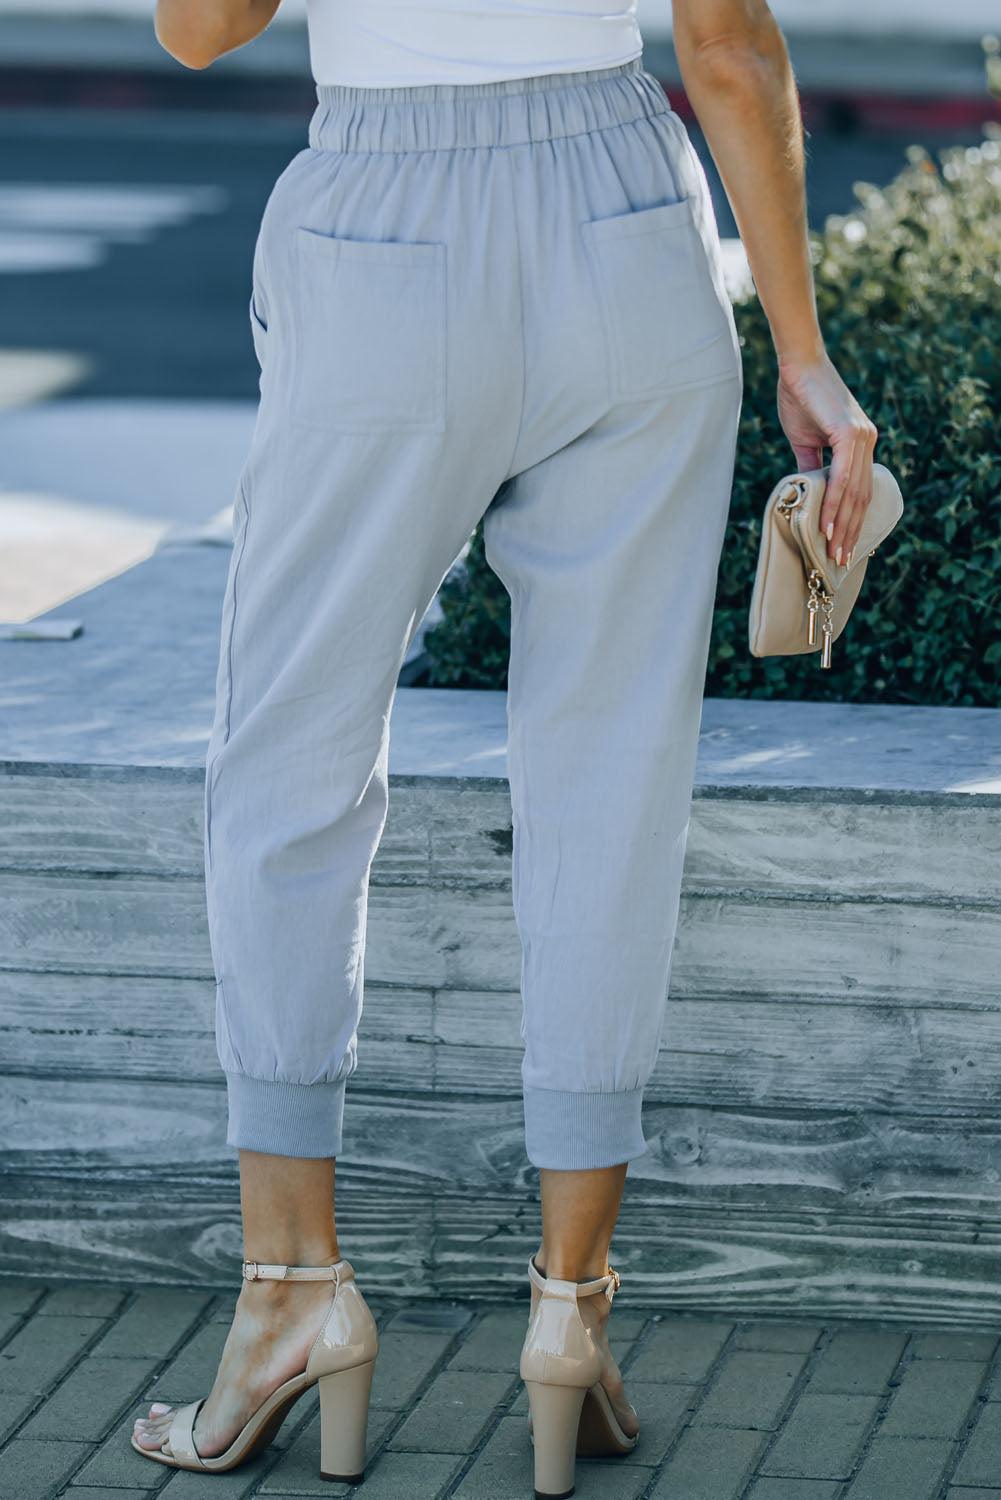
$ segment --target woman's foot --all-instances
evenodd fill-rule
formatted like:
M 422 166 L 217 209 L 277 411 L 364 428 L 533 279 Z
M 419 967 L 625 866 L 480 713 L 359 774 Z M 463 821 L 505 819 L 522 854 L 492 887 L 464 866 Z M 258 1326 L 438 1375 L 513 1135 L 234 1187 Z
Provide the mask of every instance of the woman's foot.
M 605 1292 L 580 1298 L 578 1304 L 582 1321 L 591 1333 L 592 1339 L 602 1358 L 602 1370 L 600 1379 L 620 1427 L 628 1437 L 635 1437 L 640 1431 L 640 1420 L 638 1414 L 626 1396 L 621 1372 L 609 1345 L 608 1336 L 608 1325 L 611 1307 Z
M 287 1282 L 265 1280 L 243 1283 L 211 1393 L 199 1409 L 193 1433 L 196 1451 L 201 1458 L 215 1457 L 225 1451 L 263 1401 L 285 1381 L 305 1371 L 310 1350 L 330 1311 L 334 1290 L 333 1282 Z M 151 1405 L 149 1418 L 137 1418 L 133 1428 L 137 1443 L 154 1451 L 166 1442 L 174 1408 L 158 1402 Z
M 626 1396 L 621 1372 L 609 1345 L 608 1328 L 612 1305 L 605 1291 L 578 1298 L 578 1308 L 584 1325 L 589 1331 L 602 1360 L 601 1383 L 612 1407 L 619 1426 L 628 1437 L 635 1437 L 641 1428 L 638 1414 Z M 545 1264 L 536 1256 L 533 1261 L 541 1275 L 546 1276 Z M 532 1307 L 540 1294 L 532 1283 Z

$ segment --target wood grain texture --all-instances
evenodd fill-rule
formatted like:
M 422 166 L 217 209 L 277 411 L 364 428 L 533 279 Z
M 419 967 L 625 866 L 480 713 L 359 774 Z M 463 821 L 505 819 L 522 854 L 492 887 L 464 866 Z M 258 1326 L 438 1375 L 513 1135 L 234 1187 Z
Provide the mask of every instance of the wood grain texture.
M 946 1221 L 953 1211 L 992 1216 L 1001 1209 L 1001 1120 L 884 1114 L 877 1111 L 756 1112 L 733 1107 L 644 1105 L 647 1152 L 630 1165 L 631 1193 L 657 1203 L 686 1199 L 802 1209 L 845 1207 L 888 1221 L 914 1209 Z M 11 1176 L 45 1169 L 53 1174 L 148 1172 L 187 1180 L 234 1171 L 236 1152 L 225 1144 L 225 1090 L 221 1084 L 118 1080 L 67 1080 L 7 1075 L 0 1099 L 0 1167 Z M 525 1192 L 537 1175 L 525 1157 L 521 1097 L 371 1094 L 356 1076 L 348 1085 L 344 1148 L 337 1175 L 387 1189 Z
M 997 1109 L 1001 1066 L 1001 1014 L 996 1008 L 883 1006 L 738 997 L 668 1001 L 663 1045 L 645 1094 L 648 1104 L 700 1104 L 781 1110 L 866 1109 L 974 1117 Z M 220 1083 L 214 1036 L 214 986 L 209 980 L 0 972 L 0 1034 L 4 1069 L 31 1076 Z M 467 1096 L 515 1096 L 521 1091 L 520 996 L 517 992 L 421 989 L 368 984 L 359 1036 L 358 1083 L 371 1095 L 432 1091 Z
M 683 1104 L 693 1102 L 767 1109 L 864 1109 L 975 1116 L 998 1109 L 1001 1068 L 1001 1014 L 995 1009 L 974 1010 L 808 1003 L 793 998 L 776 1003 L 740 997 L 731 1000 L 673 999 L 668 1003 L 661 1049 L 644 1095 L 649 1103 Z M 461 1001 L 443 990 L 434 1004 L 436 1032 L 446 1044 L 437 1050 L 436 1082 L 440 1089 L 473 1095 L 518 1091 L 520 1087 L 521 1050 L 518 1041 L 520 996 L 501 1006 L 496 995 L 464 995 Z M 501 1033 L 507 1045 L 491 1045 L 488 1039 Z
M 687 892 L 682 899 L 671 991 L 681 999 L 734 994 L 890 1004 L 904 992 L 910 1004 L 936 1004 L 944 993 L 953 1002 L 979 1007 L 998 1003 L 1001 968 L 1001 923 L 996 914 L 962 905 L 797 899 Z M 213 978 L 203 884 L 193 879 L 0 872 L 0 969 Z M 520 980 L 520 945 L 507 886 L 379 885 L 370 890 L 366 976 L 374 983 L 468 989 L 516 990 Z
M 87 871 L 202 876 L 202 782 L 185 773 L 165 776 L 119 773 L 98 774 L 34 775 L 0 775 L 0 867 L 12 870 Z
M 821 897 L 827 899 L 850 897 L 884 901 L 965 901 L 977 905 L 1001 900 L 1001 805 L 984 805 L 982 798 L 963 806 L 954 802 L 882 801 L 877 797 L 866 803 L 790 799 L 773 792 L 766 800 L 705 794 L 694 800 L 685 867 L 685 888 Z
M 685 869 L 686 889 L 922 902 L 963 901 L 979 906 L 1001 899 L 1001 799 L 888 800 L 877 795 L 865 803 L 798 799 L 774 790 L 763 796 L 715 795 L 705 788 L 694 800 Z M 0 774 L 0 869 L 202 876 L 202 781 L 192 772 L 151 773 L 147 770 L 98 774 L 81 770 L 60 776 Z M 390 813 L 372 872 L 373 884 L 445 882 L 473 886 L 509 881 L 511 849 L 510 798 L 506 781 L 444 782 L 396 778 L 391 785 Z
M 623 1276 L 622 1304 L 725 1315 L 869 1319 L 875 1316 L 919 1324 L 981 1330 L 1001 1320 L 1001 1288 L 996 1271 L 1001 1242 L 997 1231 L 957 1209 L 946 1223 L 915 1211 L 888 1222 L 847 1210 L 757 1208 L 737 1203 L 648 1202 L 629 1193 L 628 1188 L 612 1248 L 612 1259 Z M 41 1259 L 47 1276 L 131 1279 L 143 1285 L 171 1282 L 237 1288 L 241 1250 L 237 1182 L 178 1183 L 138 1176 L 101 1180 L 87 1174 L 71 1181 L 46 1175 L 9 1182 L 0 1232 L 0 1261 L 6 1274 L 37 1275 Z M 367 1294 L 395 1297 L 515 1298 L 527 1304 L 526 1258 L 538 1245 L 538 1207 L 531 1194 L 401 1191 L 342 1181 L 339 1172 L 338 1211 L 341 1240 Z

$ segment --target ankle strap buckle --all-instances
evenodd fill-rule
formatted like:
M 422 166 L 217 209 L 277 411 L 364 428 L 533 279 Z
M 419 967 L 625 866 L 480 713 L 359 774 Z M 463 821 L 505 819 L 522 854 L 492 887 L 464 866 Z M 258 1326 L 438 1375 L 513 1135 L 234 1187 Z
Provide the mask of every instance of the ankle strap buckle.
M 243 1261 L 243 1280 L 254 1282 L 267 1279 L 281 1280 L 292 1279 L 289 1274 L 294 1270 L 290 1266 L 276 1263 L 271 1264 Z
M 343 1259 L 329 1266 L 304 1266 L 248 1261 L 242 1261 L 242 1276 L 244 1281 L 253 1282 L 267 1279 L 292 1282 L 311 1281 L 309 1282 L 332 1281 L 338 1284 L 352 1275 L 351 1269 Z

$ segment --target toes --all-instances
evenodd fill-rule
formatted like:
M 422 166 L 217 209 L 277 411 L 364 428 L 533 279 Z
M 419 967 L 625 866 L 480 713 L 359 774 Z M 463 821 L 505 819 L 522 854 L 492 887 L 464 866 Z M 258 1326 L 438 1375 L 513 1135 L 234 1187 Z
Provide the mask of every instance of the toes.
M 150 1417 L 136 1417 L 134 1424 L 134 1436 L 144 1447 L 158 1448 L 165 1442 L 172 1420 L 173 1408 L 162 1402 L 155 1402 L 150 1408 Z
M 136 1440 L 141 1446 L 153 1449 L 161 1447 L 164 1440 L 162 1434 L 155 1431 L 150 1431 L 142 1429 L 137 1429 L 135 1433 Z
M 170 1405 L 162 1402 L 154 1402 L 150 1407 L 148 1416 L 141 1416 L 136 1418 L 136 1422 L 151 1425 L 161 1421 L 166 1416 L 172 1413 L 173 1409 Z
M 627 1435 L 631 1437 L 637 1436 L 640 1426 L 638 1414 L 635 1409 L 631 1404 L 627 1403 L 623 1417 L 620 1423 Z

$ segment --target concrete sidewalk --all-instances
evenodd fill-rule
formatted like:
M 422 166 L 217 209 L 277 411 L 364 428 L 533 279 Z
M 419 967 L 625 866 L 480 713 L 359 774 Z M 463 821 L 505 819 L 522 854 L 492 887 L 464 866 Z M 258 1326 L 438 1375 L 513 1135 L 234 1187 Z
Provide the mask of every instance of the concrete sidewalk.
M 369 1465 L 361 1489 L 320 1480 L 317 1393 L 310 1392 L 288 1418 L 275 1443 L 251 1462 L 225 1475 L 203 1476 L 161 1468 L 135 1454 L 129 1443 L 132 1421 L 154 1399 L 180 1403 L 208 1393 L 237 1294 L 160 1286 L 144 1291 L 111 1285 L 5 1279 L 0 1284 L 0 1494 L 20 1500 L 134 1500 L 153 1495 L 234 1500 L 246 1496 L 362 1496 L 366 1500 L 525 1500 L 533 1494 L 525 1393 L 516 1373 L 528 1302 L 476 1305 L 455 1302 L 373 1303 L 382 1335 L 369 1423 Z M 1001 1380 L 998 1373 L 999 1329 L 979 1333 L 915 1330 L 889 1323 L 746 1322 L 649 1313 L 630 1299 L 627 1276 L 613 1312 L 613 1346 L 643 1425 L 640 1443 L 627 1460 L 579 1462 L 576 1487 L 581 1500 L 898 1500 L 986 1500 L 1001 1497 Z

